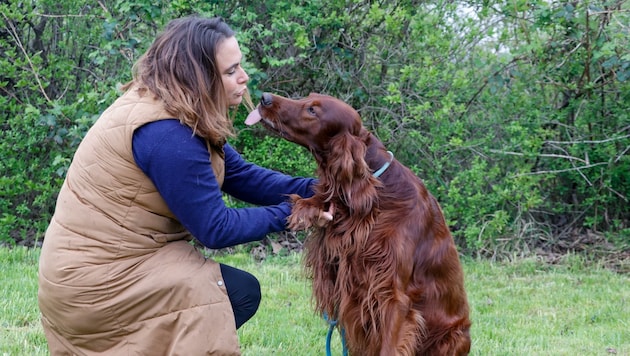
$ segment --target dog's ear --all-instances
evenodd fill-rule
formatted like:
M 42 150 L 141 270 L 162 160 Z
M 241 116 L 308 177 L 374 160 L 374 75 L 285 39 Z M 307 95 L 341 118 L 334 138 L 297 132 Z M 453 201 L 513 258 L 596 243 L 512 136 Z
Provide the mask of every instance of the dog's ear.
M 352 184 L 353 180 L 365 178 L 370 173 L 369 168 L 365 160 L 366 146 L 359 138 L 348 133 L 343 133 L 332 138 L 329 144 L 328 166 L 331 172 L 335 172 L 337 179 L 347 184 Z
M 344 133 L 333 138 L 330 142 L 327 165 L 323 172 L 320 172 L 320 180 L 324 176 L 328 186 L 327 189 L 329 193 L 338 196 L 349 209 L 351 215 L 363 217 L 373 212 L 373 208 L 377 198 L 377 194 L 376 187 L 380 184 L 378 180 L 372 176 L 371 170 L 365 160 L 365 156 L 367 148 L 365 143 L 360 138 L 349 133 Z

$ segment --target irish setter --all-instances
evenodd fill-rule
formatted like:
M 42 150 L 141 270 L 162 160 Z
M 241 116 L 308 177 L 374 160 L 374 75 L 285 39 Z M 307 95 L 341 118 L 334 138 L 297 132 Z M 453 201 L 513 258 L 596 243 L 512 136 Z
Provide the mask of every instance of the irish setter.
M 464 277 L 457 250 L 438 203 L 415 174 L 396 159 L 376 137 L 365 129 L 357 111 L 343 101 L 329 96 L 313 94 L 298 101 L 264 92 L 256 110 L 248 116 L 246 123 L 250 125 L 260 121 L 271 131 L 310 150 L 317 163 L 318 182 L 311 198 L 292 197 L 295 204 L 288 223 L 291 229 L 310 228 L 311 233 L 306 240 L 304 248 L 305 265 L 310 277 L 317 311 L 337 318 L 338 325 L 344 329 L 348 350 L 353 355 L 467 355 L 470 349 L 469 310 L 464 284 Z M 334 219 L 323 227 L 316 224 L 321 211 L 329 210 L 331 204 L 334 208 Z

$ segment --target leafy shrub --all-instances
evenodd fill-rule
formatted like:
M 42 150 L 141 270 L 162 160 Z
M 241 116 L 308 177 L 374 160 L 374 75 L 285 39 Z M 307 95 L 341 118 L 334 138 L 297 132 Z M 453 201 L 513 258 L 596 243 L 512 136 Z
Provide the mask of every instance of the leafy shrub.
M 184 0 L 162 3 L 142 0 L 96 3 L 84 1 L 64 2 L 41 1 L 0 3 L 0 60 L 1 116 L 0 151 L 5 159 L 0 162 L 0 209 L 0 238 L 18 242 L 31 235 L 41 237 L 54 207 L 56 193 L 77 145 L 93 121 L 117 97 L 116 85 L 130 79 L 130 67 L 169 19 L 190 14 L 221 15 L 237 30 L 254 99 L 264 91 L 295 97 L 318 91 L 339 97 L 359 110 L 365 123 L 399 158 L 420 176 L 441 203 L 459 244 L 470 254 L 494 255 L 516 250 L 527 251 L 588 231 L 606 232 L 617 244 L 630 225 L 628 202 L 630 194 L 630 130 L 630 46 L 628 32 L 628 4 L 621 2 L 557 3 L 539 2 L 466 4 L 446 1 L 420 5 L 414 1 L 312 1 L 298 4 L 287 1 L 245 3 Z M 242 125 L 246 112 L 238 112 L 235 125 L 241 134 L 231 143 L 251 161 L 293 175 L 313 175 L 314 167 L 310 154 L 295 145 L 269 136 L 259 127 L 247 128 Z

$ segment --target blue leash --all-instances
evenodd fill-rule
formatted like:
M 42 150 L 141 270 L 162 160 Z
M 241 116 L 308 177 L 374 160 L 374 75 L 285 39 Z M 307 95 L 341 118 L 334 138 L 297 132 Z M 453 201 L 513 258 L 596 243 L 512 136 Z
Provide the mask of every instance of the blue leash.
M 331 347 L 331 340 L 334 329 L 337 325 L 337 320 L 333 320 L 328 317 L 327 313 L 323 313 L 323 317 L 329 324 L 329 328 L 326 339 L 326 356 L 332 356 Z M 343 356 L 348 356 L 348 350 L 346 345 L 345 336 L 345 331 L 343 328 L 339 328 L 340 332 L 341 340 L 342 344 Z

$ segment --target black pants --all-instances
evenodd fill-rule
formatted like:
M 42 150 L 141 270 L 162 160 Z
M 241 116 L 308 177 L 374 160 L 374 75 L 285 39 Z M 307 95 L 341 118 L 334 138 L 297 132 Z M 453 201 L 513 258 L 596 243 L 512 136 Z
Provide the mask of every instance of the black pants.
M 251 274 L 245 271 L 237 269 L 228 265 L 220 264 L 221 271 L 225 285 L 232 307 L 235 317 L 236 325 L 237 329 L 253 316 L 256 312 L 259 306 L 261 299 L 261 293 L 259 281 Z

